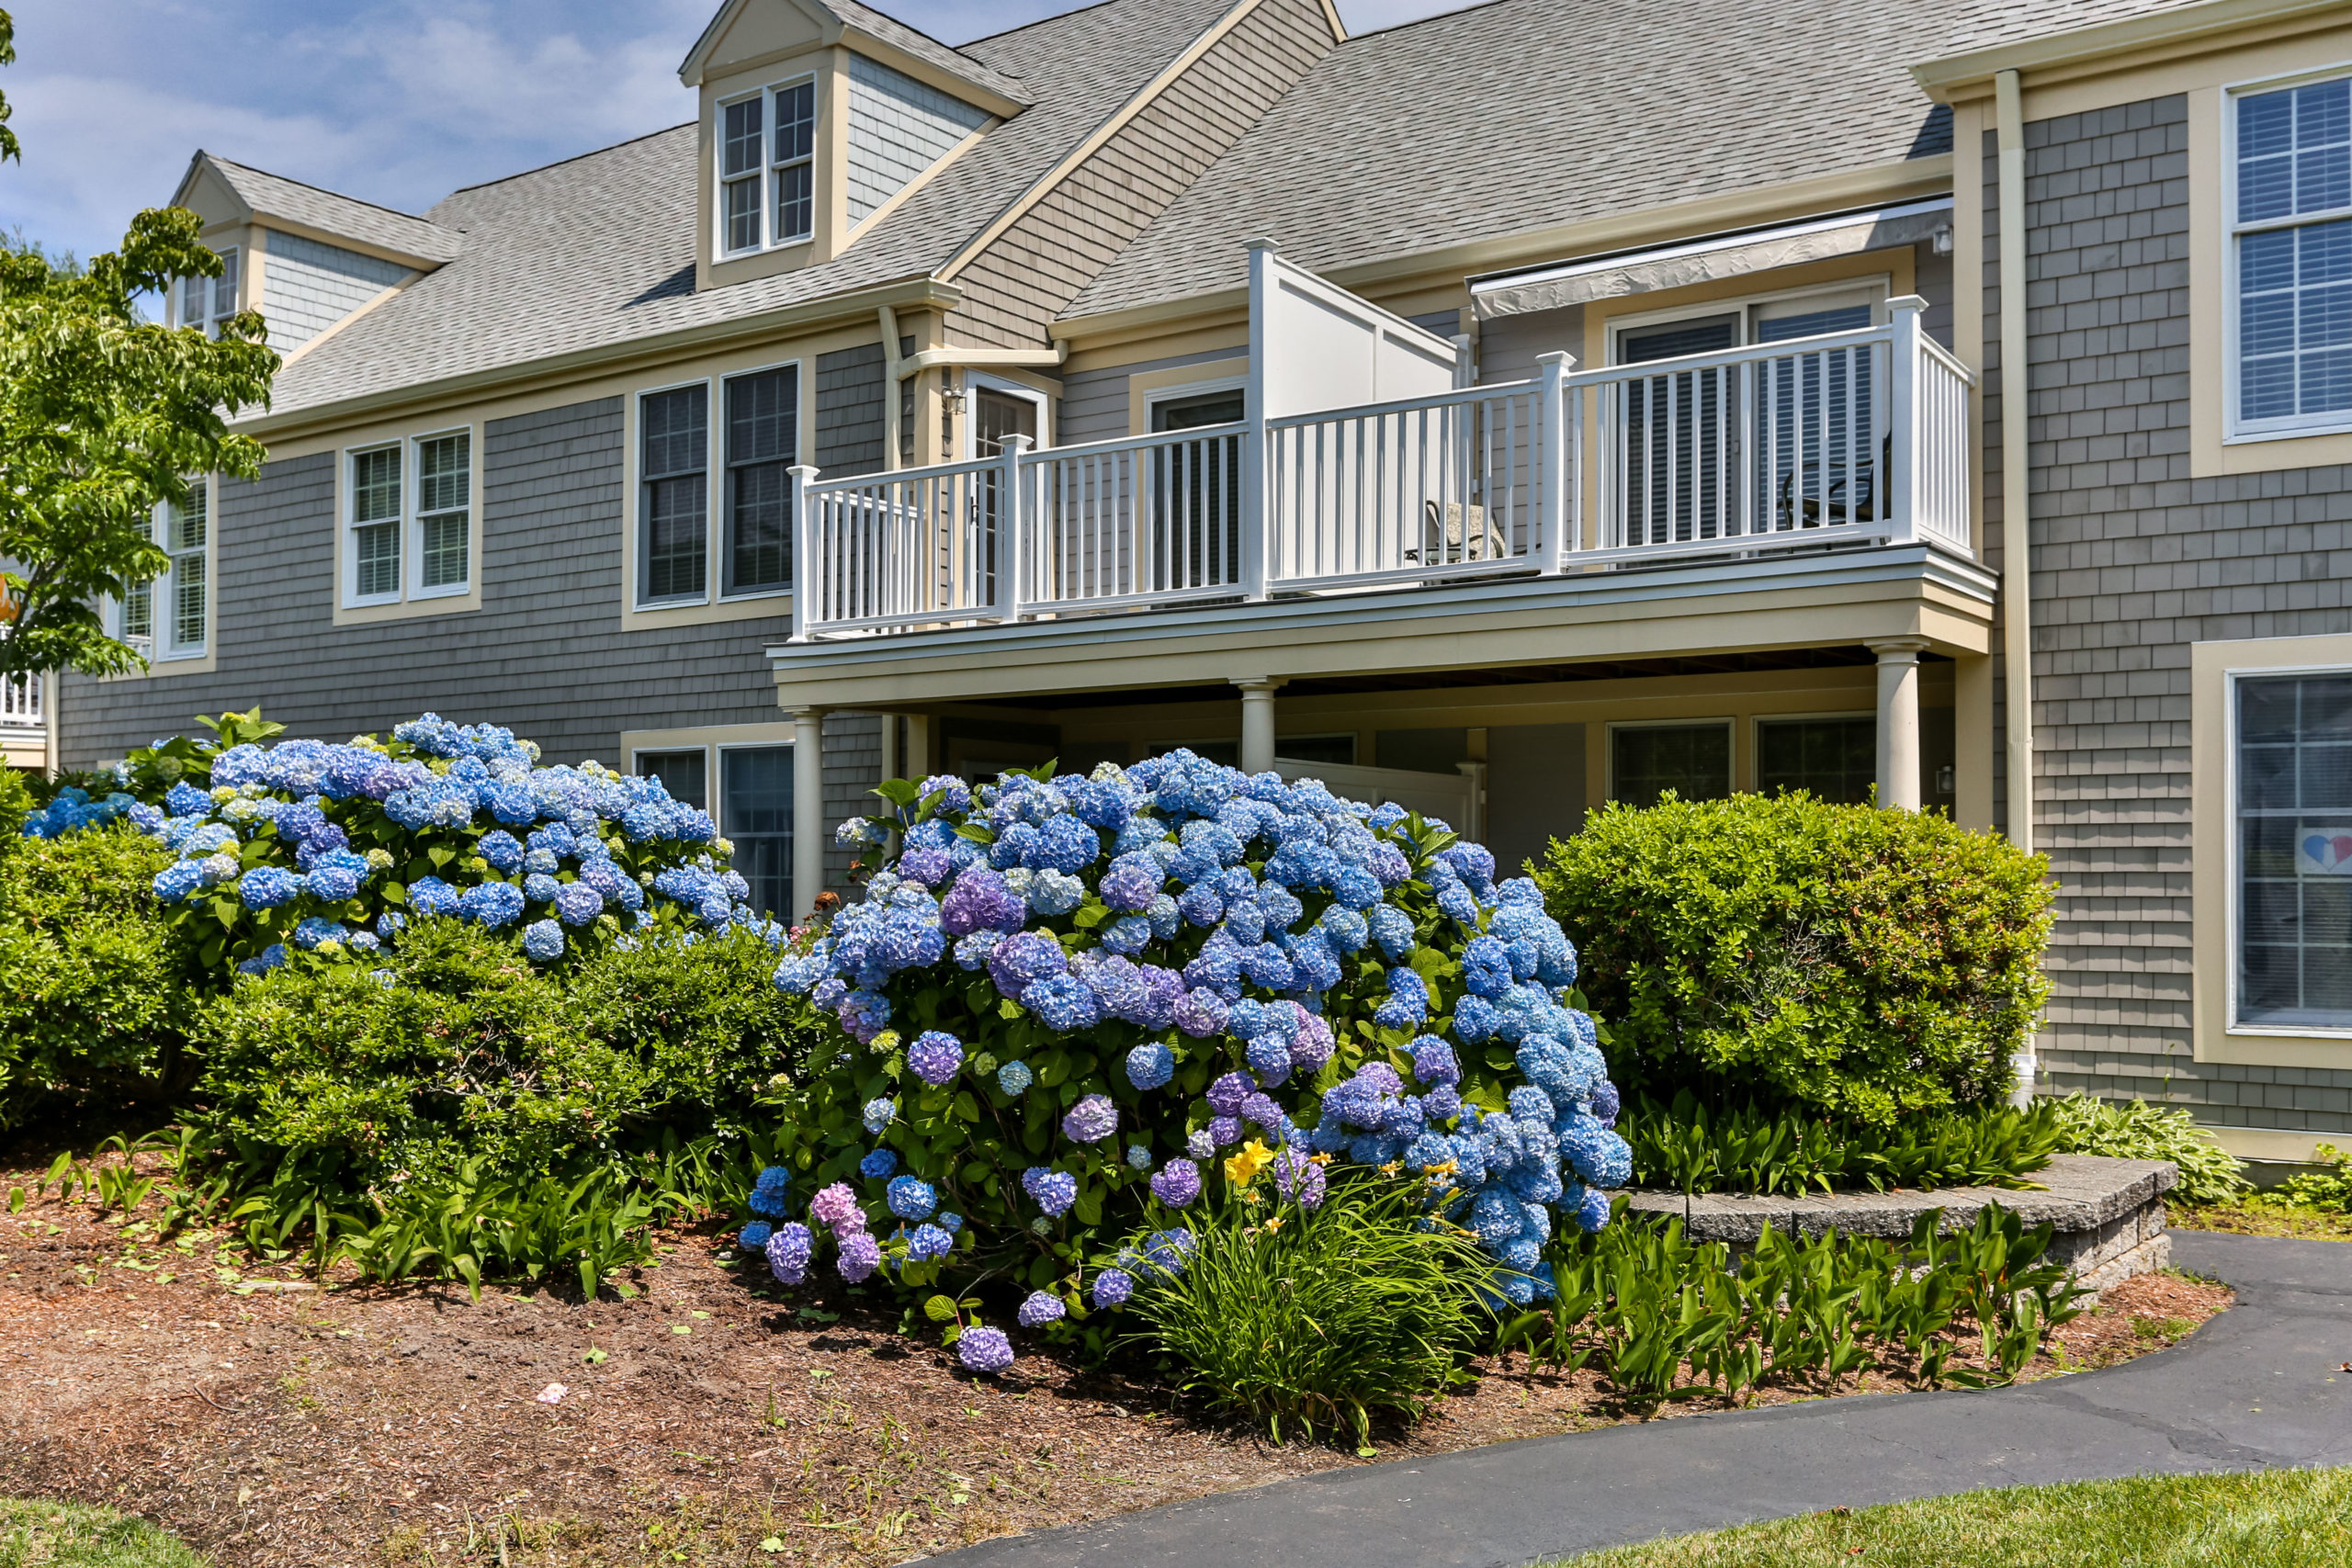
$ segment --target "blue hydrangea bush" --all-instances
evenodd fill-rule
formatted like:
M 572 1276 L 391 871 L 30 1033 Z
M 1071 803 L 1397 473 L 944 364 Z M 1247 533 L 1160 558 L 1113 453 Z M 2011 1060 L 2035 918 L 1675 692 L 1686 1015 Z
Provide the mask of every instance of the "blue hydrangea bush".
M 797 1121 L 779 1136 L 792 1168 L 771 1171 L 752 1231 L 778 1279 L 799 1283 L 829 1259 L 840 1278 L 924 1286 L 944 1276 L 1025 1289 L 1024 1327 L 1119 1302 L 1133 1283 L 1132 1238 L 1148 1235 L 1182 1267 L 1183 1210 L 1228 1202 L 1270 1166 L 1282 1197 L 1308 1208 L 1338 1167 L 1363 1167 L 1420 1182 L 1426 1224 L 1461 1226 L 1495 1263 L 1494 1290 L 1521 1305 L 1552 1293 L 1542 1247 L 1559 1225 L 1599 1229 L 1631 1166 L 1592 1021 L 1578 1008 L 1576 952 L 1526 879 L 1497 882 L 1493 856 L 1434 819 L 1339 799 L 1318 782 L 1247 775 L 1184 751 L 1077 778 L 1011 772 L 976 790 L 952 776 L 885 784 L 888 815 L 842 826 L 874 867 L 862 899 L 797 937 L 776 971 L 777 986 L 806 997 L 821 1021 Z
M 689 932 L 750 925 L 781 947 L 785 931 L 746 904 L 747 884 L 726 865 L 731 851 L 702 811 L 670 798 L 657 778 L 627 776 L 599 765 L 538 766 L 539 748 L 499 726 L 461 726 L 431 714 L 397 726 L 389 740 L 362 736 L 345 745 L 305 739 L 232 745 L 209 757 L 209 788 L 183 780 L 165 792 L 161 805 L 108 798 L 51 806 L 40 824 L 45 834 L 124 815 L 178 855 L 153 882 L 156 900 L 190 926 L 205 964 L 260 974 L 303 952 L 325 960 L 367 959 L 417 917 L 451 917 L 514 935 L 524 954 L 546 964 L 658 926 Z

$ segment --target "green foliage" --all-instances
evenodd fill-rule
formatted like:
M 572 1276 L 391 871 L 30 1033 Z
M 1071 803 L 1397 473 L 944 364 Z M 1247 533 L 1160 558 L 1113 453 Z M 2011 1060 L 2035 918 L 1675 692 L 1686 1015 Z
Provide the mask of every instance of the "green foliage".
M 204 1568 L 209 1561 L 172 1536 L 142 1519 L 103 1507 L 53 1500 L 0 1497 L 0 1568 Z
M 0 673 L 64 669 L 109 675 L 144 667 L 144 656 L 105 632 L 97 606 L 167 570 L 169 558 L 153 537 L 152 511 L 160 502 L 186 503 L 192 477 L 214 473 L 253 478 L 265 457 L 260 443 L 227 430 L 228 412 L 266 405 L 278 362 L 257 313 L 243 312 L 221 324 L 218 336 L 144 321 L 134 300 L 189 276 L 219 276 L 224 264 L 200 239 L 201 219 L 176 208 L 143 210 L 133 219 L 119 252 L 96 255 L 76 272 L 33 250 L 0 249 L 0 596 L 10 607 L 10 635 L 0 642 Z M 0 124 L 0 154 L 12 154 L 16 143 Z
M 2312 1162 L 2325 1168 L 2319 1171 L 2297 1174 L 2282 1183 L 2278 1194 L 2288 1201 L 2336 1212 L 2352 1213 L 2352 1164 L 2347 1164 L 2346 1156 L 2332 1144 L 2321 1143 L 2315 1146 Z M 2183 1187 L 2188 1186 L 2185 1169 Z
M 1449 1226 L 1418 1229 L 1420 1186 L 1365 1178 L 1336 1181 L 1325 1204 L 1309 1213 L 1284 1205 L 1265 1219 L 1238 1202 L 1222 1205 L 1193 1221 L 1196 1248 L 1181 1276 L 1146 1269 L 1126 1310 L 1139 1322 L 1128 1340 L 1176 1362 L 1185 1391 L 1204 1395 L 1212 1405 L 1265 1420 L 1278 1441 L 1285 1420 L 1307 1433 L 1351 1428 L 1362 1447 L 1376 1413 L 1416 1416 L 1455 1378 L 1461 1358 L 1491 1322 L 1477 1295 L 1495 1267 L 1465 1234 Z
M 2178 1199 L 2192 1203 L 2226 1202 L 2246 1191 L 2250 1186 L 2237 1159 L 2220 1147 L 2186 1110 L 2165 1109 L 2142 1100 L 2109 1101 L 2086 1095 L 2070 1095 L 2040 1102 L 2052 1108 L 2059 1140 L 2053 1152 L 2126 1158 L 2172 1161 L 2179 1169 Z
M 2146 1475 L 2120 1480 L 1983 1490 L 1877 1507 L 1829 1509 L 1699 1535 L 1682 1535 L 1575 1557 L 1548 1568 L 1793 1568 L 1797 1564 L 1894 1563 L 1912 1568 L 2312 1568 L 2346 1562 L 2346 1517 L 2352 1512 L 2352 1469 L 2278 1469 L 2242 1474 Z
M 1885 1126 L 1915 1111 L 1999 1102 L 2011 1090 L 2014 1055 L 2050 987 L 2039 969 L 2052 915 L 2046 863 L 1994 835 L 1963 832 L 1941 816 L 1831 804 L 1796 794 L 1692 803 L 1668 797 L 1647 810 L 1611 804 L 1533 868 L 1550 910 L 1578 945 L 1592 1011 L 1610 1020 L 1611 1077 L 1626 1094 L 1690 1089 L 1712 1105 L 1742 1102 L 1847 1115 Z
M 1634 1185 L 1695 1193 L 1724 1191 L 1786 1195 L 1849 1190 L 1926 1189 L 1965 1185 L 2021 1188 L 2062 1145 L 2062 1113 L 2048 1100 L 2022 1110 L 2004 1105 L 1916 1115 L 1886 1129 L 1849 1116 L 1798 1116 L 1749 1104 L 1713 1111 L 1684 1089 L 1666 1106 L 1644 1095 L 1617 1127 L 1634 1152 Z
M 13 111 L 4 96 L 0 96 L 0 161 L 15 160 L 21 163 L 21 147 L 16 133 L 6 124 Z M 0 65 L 13 64 L 17 57 L 13 43 L 13 19 L 6 10 L 0 10 Z
M 1814 1238 L 1792 1237 L 1766 1224 L 1752 1253 L 1736 1258 L 1724 1243 L 1691 1243 L 1678 1218 L 1636 1220 L 1620 1199 L 1612 1223 L 1599 1234 L 1559 1236 L 1547 1250 L 1559 1292 L 1551 1308 L 1523 1314 L 1502 1327 L 1499 1343 L 1524 1347 L 1534 1360 L 1570 1371 L 1591 1363 L 1634 1404 L 1645 1405 L 1711 1393 L 1736 1399 L 1768 1377 L 1779 1382 L 1833 1379 L 1879 1366 L 1897 1349 L 1928 1385 L 1980 1386 L 2010 1380 L 2032 1359 L 2049 1330 L 2076 1315 L 2076 1293 L 2061 1265 L 2041 1261 L 2052 1231 L 2047 1224 L 2028 1231 L 2013 1213 L 1988 1204 L 1969 1229 L 1939 1235 L 1940 1210 L 1921 1214 L 1906 1245 L 1831 1232 Z M 1973 1335 L 1984 1371 L 1947 1365 L 1962 1329 Z
M 561 972 L 537 969 L 500 935 L 452 919 L 416 919 L 381 960 L 386 981 L 356 965 L 300 958 L 269 976 L 245 977 L 206 1010 L 201 1030 L 209 1065 L 190 1129 L 208 1156 L 266 1171 L 287 1160 L 322 1173 L 339 1159 L 338 1192 L 449 1179 L 471 1166 L 479 1181 L 627 1167 L 635 1157 L 702 1133 L 739 1134 L 791 1059 L 795 1025 L 768 977 L 774 957 L 758 935 L 735 930 L 689 943 L 668 938 L 606 952 Z
M 24 788 L 11 778 L 0 794 L 0 1128 L 96 1095 L 160 1099 L 186 1087 L 193 1069 L 186 1047 L 206 977 L 186 939 L 155 908 L 147 887 L 173 853 L 123 822 L 52 840 L 18 838 Z
M 79 786 L 97 798 L 119 792 L 160 809 L 171 786 L 183 781 L 199 788 L 209 787 L 213 759 L 238 744 L 265 742 L 282 734 L 286 726 L 263 719 L 258 705 L 247 714 L 227 711 L 216 716 L 198 715 L 193 721 L 208 733 L 204 738 L 176 736 L 129 750 L 119 768 L 87 773 L 61 772 L 35 786 L 35 796 L 44 803 L 68 785 Z

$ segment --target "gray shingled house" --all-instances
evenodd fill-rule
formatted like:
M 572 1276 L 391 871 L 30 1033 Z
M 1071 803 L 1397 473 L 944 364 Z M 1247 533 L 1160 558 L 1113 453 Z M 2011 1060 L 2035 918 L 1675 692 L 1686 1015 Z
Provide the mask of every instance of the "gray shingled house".
M 1950 812 L 2047 852 L 2064 893 L 2036 1083 L 2188 1103 L 2241 1155 L 2294 1160 L 2352 1126 L 2352 6 L 2287 0 L 1630 4 L 1508 0 L 1351 39 L 1321 0 L 1115 0 L 953 48 L 850 0 L 729 0 L 685 55 L 678 128 L 396 213 L 198 152 L 180 189 L 231 268 L 175 296 L 181 323 L 258 306 L 287 360 L 270 408 L 240 420 L 272 453 L 257 481 L 213 481 L 191 513 L 157 518 L 173 570 L 108 613 L 153 656 L 144 676 L 63 682 L 42 716 L 66 765 L 99 763 L 202 711 L 259 703 L 299 733 L 342 738 L 430 708 L 647 773 L 715 810 L 770 905 L 799 909 L 842 867 L 829 831 L 881 773 L 1128 761 L 1176 744 L 1424 806 L 1522 859 L 1600 801 L 1787 787 Z

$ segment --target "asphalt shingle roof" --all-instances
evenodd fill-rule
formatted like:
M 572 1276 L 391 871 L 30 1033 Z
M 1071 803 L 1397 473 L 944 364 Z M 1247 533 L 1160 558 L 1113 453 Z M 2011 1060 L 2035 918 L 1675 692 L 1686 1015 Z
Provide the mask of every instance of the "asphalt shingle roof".
M 1324 270 L 1951 151 L 1950 114 L 1928 101 L 1908 74 L 1910 65 L 1952 51 L 1954 39 L 2029 36 L 2159 8 L 2143 0 L 1498 0 L 1493 4 L 1351 39 L 1330 53 L 1071 302 L 1066 320 L 1240 287 L 1246 281 L 1246 242 L 1261 234 L 1276 239 L 1289 261 Z
M 199 152 L 198 157 L 209 163 L 248 207 L 257 211 L 430 261 L 450 262 L 465 252 L 464 237 L 426 220 L 312 186 Z
M 1032 101 L 1032 95 L 1019 79 L 1019 72 L 1007 72 L 989 65 L 977 55 L 951 47 L 882 12 L 854 0 L 821 0 L 846 21 L 918 58 L 1022 103 Z
M 696 227 L 695 127 L 690 123 L 520 175 L 457 192 L 429 210 L 431 223 L 464 233 L 465 254 L 347 325 L 284 369 L 275 385 L 273 412 L 287 412 L 470 373 L 488 372 L 730 320 L 935 270 L 1163 67 L 1227 7 L 1230 0 L 1112 0 L 967 45 L 962 52 L 992 70 L 1018 75 L 1035 105 L 1001 125 L 829 263 L 698 293 L 693 288 Z

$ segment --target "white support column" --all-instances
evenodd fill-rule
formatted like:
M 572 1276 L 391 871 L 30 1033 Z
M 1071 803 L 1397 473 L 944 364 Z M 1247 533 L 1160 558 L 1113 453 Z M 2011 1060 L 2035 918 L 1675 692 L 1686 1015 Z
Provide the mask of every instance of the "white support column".
M 1923 335 L 1921 319 L 1928 302 L 1918 294 L 1894 298 L 1888 302 L 1892 338 L 1889 395 L 1890 448 L 1887 480 L 1892 526 L 1889 542 L 1899 544 L 1914 541 L 1918 534 L 1920 410 L 1919 386 Z
M 1569 490 L 1571 480 L 1569 411 L 1566 382 L 1575 367 L 1574 357 L 1562 350 L 1537 355 L 1541 381 L 1538 494 L 1541 569 L 1549 574 L 1563 571 L 1577 543 L 1573 536 L 1578 510 Z
M 1922 802 L 1918 673 L 1918 655 L 1927 646 L 1922 638 L 1899 638 L 1873 642 L 1869 645 L 1877 657 L 1878 686 L 1877 724 L 1877 762 L 1878 805 L 1883 807 L 1917 811 Z
M 793 921 L 797 924 L 807 920 L 823 886 L 825 849 L 821 736 L 823 709 L 794 709 L 794 775 Z
M 879 772 L 882 779 L 887 780 L 902 777 L 899 743 L 899 736 L 900 716 L 892 712 L 879 713 Z
M 1276 751 L 1274 693 L 1284 682 L 1280 678 L 1250 677 L 1235 679 L 1234 683 L 1240 692 L 1242 708 L 1239 755 L 1240 771 L 1252 775 L 1272 769 Z
M 1267 599 L 1269 585 L 1269 519 L 1268 432 L 1269 356 L 1275 349 L 1269 336 L 1275 287 L 1274 262 L 1280 248 L 1271 238 L 1249 241 L 1250 354 L 1245 391 L 1245 417 L 1250 427 L 1243 438 L 1241 513 L 1239 521 L 1240 585 L 1244 600 L 1254 603 Z
M 800 644 L 808 640 L 810 629 L 821 620 L 820 607 L 817 604 L 818 564 L 814 558 L 818 551 L 816 516 L 807 491 L 820 475 L 815 466 L 798 465 L 788 469 L 792 488 L 793 523 L 792 593 L 790 603 L 790 627 L 788 641 Z

